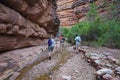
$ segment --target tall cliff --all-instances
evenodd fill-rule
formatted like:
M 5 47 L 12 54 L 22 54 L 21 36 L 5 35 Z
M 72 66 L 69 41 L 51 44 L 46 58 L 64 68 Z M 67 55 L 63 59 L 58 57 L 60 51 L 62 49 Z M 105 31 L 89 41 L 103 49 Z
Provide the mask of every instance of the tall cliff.
M 118 0 L 58 0 L 57 2 L 58 6 L 57 13 L 59 17 L 61 22 L 60 25 L 60 26 L 65 27 L 70 27 L 75 24 L 79 22 L 83 21 L 87 19 L 87 15 L 86 17 L 88 10 L 89 12 L 90 6 L 90 4 L 94 2 L 97 6 L 98 8 L 97 7 L 97 11 L 101 17 L 102 16 L 108 15 L 108 12 L 110 12 L 110 9 L 109 9 L 111 6 L 110 7 L 111 3 L 115 4 L 117 14 L 115 14 L 116 17 L 120 19 L 120 13 L 119 15 L 120 11 L 120 1 Z M 109 14 L 110 16 L 112 15 L 110 14 Z
M 48 37 L 48 35 L 52 34 L 55 35 L 58 30 L 59 22 L 59 20 L 56 14 L 57 5 L 56 4 L 56 0 L 0 0 L 0 51 L 2 51 L 19 48 L 36 45 L 38 45 L 42 43 L 44 39 Z
M 72 7 L 74 0 L 58 0 L 57 2 L 58 8 L 57 9 L 57 13 L 59 17 L 60 21 L 60 26 L 70 27 L 72 25 L 78 22 L 78 19 L 74 13 L 74 9 L 73 11 Z

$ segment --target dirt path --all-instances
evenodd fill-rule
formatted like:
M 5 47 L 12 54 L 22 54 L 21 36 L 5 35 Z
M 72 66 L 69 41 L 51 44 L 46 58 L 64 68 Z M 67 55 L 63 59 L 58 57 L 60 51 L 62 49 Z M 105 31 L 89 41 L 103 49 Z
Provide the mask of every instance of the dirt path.
M 15 64 L 11 64 L 9 60 L 12 59 L 19 65 L 20 69 L 23 65 L 29 64 L 31 66 L 25 66 L 25 70 L 23 67 L 23 69 L 15 70 L 21 75 L 16 79 L 8 79 L 11 80 L 66 80 L 64 79 L 66 78 L 62 79 L 63 77 L 72 78 L 69 80 L 96 80 L 95 77 L 94 72 L 96 72 L 94 68 L 89 65 L 85 60 L 81 58 L 81 53 L 77 54 L 75 54 L 73 50 L 73 46 L 68 46 L 66 47 L 67 49 L 63 51 L 62 50 L 62 54 L 58 49 L 58 52 L 55 51 L 55 54 L 53 55 L 51 60 L 48 60 L 47 55 L 49 54 L 43 49 L 46 49 L 46 46 L 44 45 L 42 46 L 38 46 L 22 49 L 12 51 L 1 54 L 1 58 L 5 57 L 5 61 L 7 59 L 8 62 L 5 62 L 4 64 L 5 68 L 7 63 L 9 66 L 9 62 L 11 65 L 10 67 L 14 65 Z M 85 49 L 86 53 L 98 53 L 98 54 L 111 52 L 112 53 L 113 53 L 116 58 L 119 59 L 120 59 L 120 50 L 115 49 L 101 48 L 93 48 L 85 46 L 81 46 Z M 4 65 L 2 59 L 0 64 Z M 36 64 L 33 64 L 31 63 L 35 61 L 35 63 Z M 40 60 L 39 62 L 36 62 L 36 60 Z M 43 56 L 45 58 L 42 60 Z M 10 61 L 14 62 L 12 60 Z M 4 80 L 2 79 L 0 79 L 0 80 Z M 20 71 L 22 70 L 22 72 Z M 7 73 L 6 75 L 8 75 Z
M 72 53 L 73 57 L 67 60 L 67 62 L 59 68 L 59 70 L 54 72 L 53 76 L 52 74 L 53 78 L 52 80 L 62 80 L 62 77 L 67 76 L 71 77 L 71 80 L 95 80 L 95 75 L 92 74 L 95 72 L 95 69 L 92 67 L 86 62 L 81 58 L 81 54 L 73 54 L 73 51 Z M 70 46 L 68 49 L 69 51 L 73 49 L 71 47 Z
M 57 54 L 53 56 L 51 60 L 49 60 L 47 59 L 35 65 L 30 69 L 27 72 L 23 73 L 22 73 L 21 77 L 17 78 L 17 80 L 62 80 L 62 77 L 65 76 L 70 76 L 71 78 L 71 80 L 95 80 L 95 75 L 93 74 L 95 71 L 95 69 L 88 64 L 88 63 L 84 61 L 85 60 L 81 58 L 81 54 L 74 54 L 73 49 L 72 51 L 72 47 L 68 47 L 67 50 L 68 51 L 64 51 L 61 53 L 62 52 L 57 52 Z M 51 74 L 52 78 L 49 77 Z

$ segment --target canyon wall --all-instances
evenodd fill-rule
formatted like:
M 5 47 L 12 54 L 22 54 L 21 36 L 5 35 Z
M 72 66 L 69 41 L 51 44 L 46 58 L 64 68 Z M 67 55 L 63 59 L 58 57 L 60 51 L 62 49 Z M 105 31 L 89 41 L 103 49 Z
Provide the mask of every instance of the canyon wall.
M 57 9 L 57 13 L 59 17 L 60 21 L 60 26 L 63 27 L 67 27 L 68 28 L 72 25 L 73 25 L 78 22 L 78 19 L 74 13 L 74 9 L 73 11 L 72 7 L 74 0 L 58 0 L 57 2 L 58 8 Z
M 56 0 L 0 0 L 0 51 L 4 51 L 19 48 L 31 46 L 38 45 L 42 44 L 47 37 L 52 34 L 53 35 L 55 35 L 57 32 L 59 27 L 58 27 L 60 22 L 56 14 L 57 5 L 56 4 Z
M 116 8 L 116 13 L 118 14 L 114 14 L 116 15 L 114 16 L 120 20 L 120 13 L 119 15 L 120 11 L 120 1 L 118 0 L 58 0 L 57 2 L 58 6 L 57 13 L 61 22 L 60 25 L 61 27 L 65 27 L 69 28 L 75 24 L 79 22 L 87 20 L 87 14 L 90 8 L 90 4 L 94 2 L 97 6 L 97 8 L 98 6 L 97 11 L 100 16 L 107 16 L 105 15 L 109 16 L 107 15 L 111 16 L 111 14 L 107 14 L 110 12 L 110 8 L 112 7 L 111 3 L 112 3 L 114 4 Z

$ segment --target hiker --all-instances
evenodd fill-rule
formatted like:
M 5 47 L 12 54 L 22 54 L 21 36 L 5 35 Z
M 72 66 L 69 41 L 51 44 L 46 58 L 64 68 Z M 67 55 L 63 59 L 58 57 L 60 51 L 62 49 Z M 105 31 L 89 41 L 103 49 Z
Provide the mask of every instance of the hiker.
M 60 42 L 60 50 L 62 51 L 64 47 L 65 39 L 65 38 L 62 33 L 60 37 L 59 36 Z
M 76 33 L 75 42 L 75 46 L 76 48 L 75 52 L 78 53 L 79 52 L 78 49 L 81 44 L 81 39 L 79 35 L 77 34 Z
M 48 46 L 49 56 L 49 60 L 51 60 L 51 55 L 54 49 L 55 43 L 55 39 L 54 41 L 52 34 L 50 38 L 48 38 Z
M 59 38 L 57 37 L 56 36 L 55 41 L 56 45 L 55 43 L 56 51 L 59 51 Z

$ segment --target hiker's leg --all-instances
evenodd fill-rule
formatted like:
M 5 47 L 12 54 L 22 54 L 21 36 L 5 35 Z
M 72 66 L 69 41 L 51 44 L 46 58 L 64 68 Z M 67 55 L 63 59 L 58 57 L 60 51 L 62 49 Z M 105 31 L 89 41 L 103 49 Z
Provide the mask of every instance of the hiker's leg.
M 77 53 L 77 48 L 78 50 L 77 46 L 78 47 L 76 43 L 76 46 L 75 53 Z
M 62 43 L 60 43 L 60 50 L 62 53 Z
M 51 51 L 49 51 L 48 56 L 49 58 L 51 55 Z
M 48 46 L 48 51 L 49 49 L 48 57 L 50 61 L 51 59 L 51 46 Z
M 61 49 L 62 53 L 64 49 L 64 43 L 60 43 L 62 44 L 62 51 Z
M 51 60 L 51 50 L 49 53 L 49 60 Z
M 51 55 L 53 54 L 54 46 L 51 46 L 51 52 L 50 50 L 49 60 L 51 60 Z
M 79 50 L 79 44 L 76 44 L 76 53 L 80 53 L 79 52 L 78 48 Z
M 65 46 L 65 45 L 64 42 L 62 47 L 64 50 Z
M 51 52 L 50 50 L 48 55 L 51 56 Z
M 63 43 L 61 43 L 61 51 L 63 51 Z
M 57 40 L 56 43 L 56 51 L 59 51 L 59 44 Z

